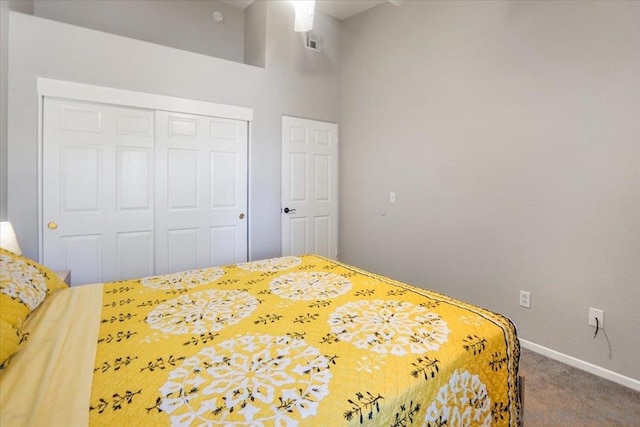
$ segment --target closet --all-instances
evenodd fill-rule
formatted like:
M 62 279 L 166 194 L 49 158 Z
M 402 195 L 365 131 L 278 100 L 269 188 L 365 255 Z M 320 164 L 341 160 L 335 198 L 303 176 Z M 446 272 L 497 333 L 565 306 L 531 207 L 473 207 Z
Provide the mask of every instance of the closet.
M 43 96 L 41 119 L 41 260 L 52 269 L 72 271 L 73 284 L 112 281 L 245 261 L 247 257 L 247 171 L 248 121 L 134 106 Z

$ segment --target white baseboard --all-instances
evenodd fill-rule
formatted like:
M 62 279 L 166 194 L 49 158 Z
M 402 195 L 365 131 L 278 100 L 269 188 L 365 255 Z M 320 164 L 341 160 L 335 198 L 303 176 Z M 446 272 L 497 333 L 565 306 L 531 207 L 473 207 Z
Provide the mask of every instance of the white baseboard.
M 598 376 L 640 392 L 640 381 L 620 374 L 593 364 L 576 358 L 529 341 L 519 338 L 522 347 L 558 361 Z

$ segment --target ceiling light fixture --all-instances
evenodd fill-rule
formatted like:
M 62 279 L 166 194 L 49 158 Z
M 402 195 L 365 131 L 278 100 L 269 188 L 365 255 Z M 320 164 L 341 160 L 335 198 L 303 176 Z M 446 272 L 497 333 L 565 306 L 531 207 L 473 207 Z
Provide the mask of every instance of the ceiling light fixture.
M 315 0 L 294 0 L 293 3 L 295 12 L 294 29 L 295 32 L 307 32 L 313 29 L 313 25 L 315 5 Z

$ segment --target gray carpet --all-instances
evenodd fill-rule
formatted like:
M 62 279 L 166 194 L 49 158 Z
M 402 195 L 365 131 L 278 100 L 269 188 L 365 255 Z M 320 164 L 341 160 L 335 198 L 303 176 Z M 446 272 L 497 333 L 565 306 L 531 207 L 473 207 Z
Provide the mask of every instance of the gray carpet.
M 522 349 L 520 375 L 525 375 L 525 398 L 524 427 L 551 426 L 599 426 L 640 426 L 640 393 L 633 390 L 548 358 L 526 349 Z

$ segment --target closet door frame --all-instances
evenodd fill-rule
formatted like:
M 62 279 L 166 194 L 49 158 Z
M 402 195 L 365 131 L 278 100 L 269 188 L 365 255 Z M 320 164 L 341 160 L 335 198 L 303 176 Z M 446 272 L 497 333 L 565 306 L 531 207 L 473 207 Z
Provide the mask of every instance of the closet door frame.
M 39 259 L 43 259 L 43 181 L 43 128 L 44 98 L 48 97 L 107 104 L 122 106 L 191 114 L 237 120 L 246 121 L 248 125 L 247 144 L 248 154 L 251 146 L 251 125 L 254 110 L 250 108 L 154 94 L 72 82 L 43 78 L 37 78 L 38 112 L 38 245 Z M 249 203 L 251 192 L 250 182 L 247 182 L 247 220 L 251 219 L 251 207 Z M 250 260 L 251 246 L 250 225 L 247 221 L 247 259 Z M 250 155 L 246 158 L 249 164 Z

